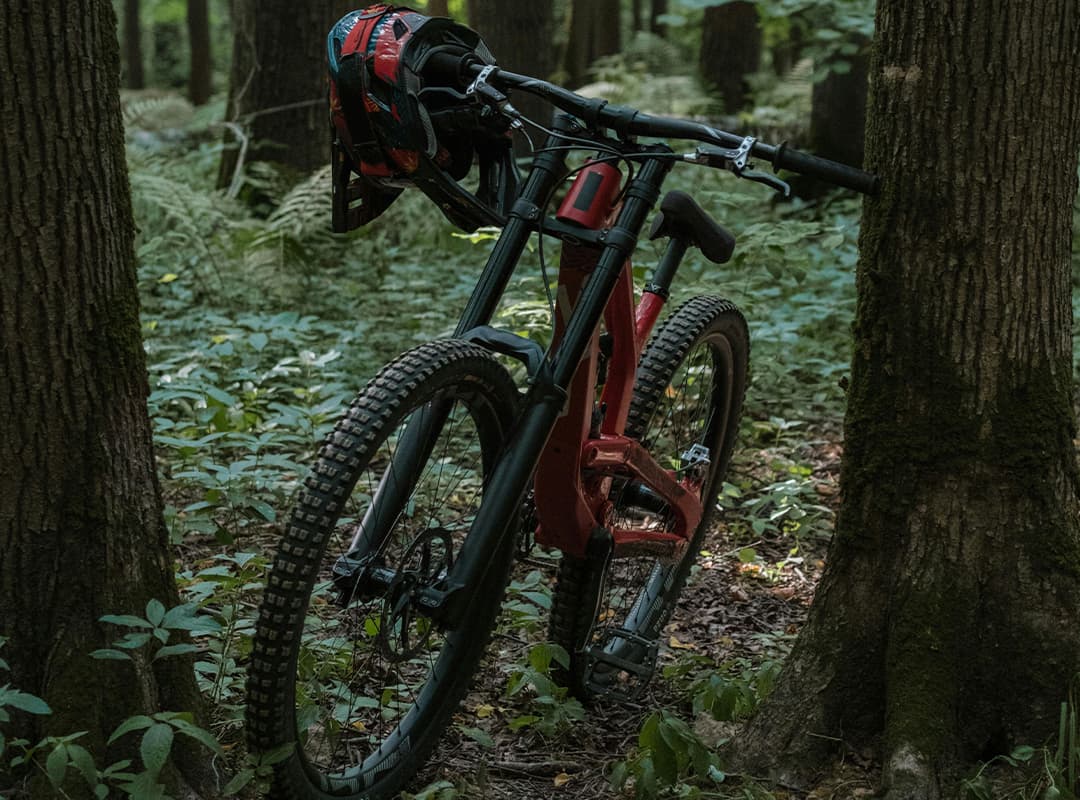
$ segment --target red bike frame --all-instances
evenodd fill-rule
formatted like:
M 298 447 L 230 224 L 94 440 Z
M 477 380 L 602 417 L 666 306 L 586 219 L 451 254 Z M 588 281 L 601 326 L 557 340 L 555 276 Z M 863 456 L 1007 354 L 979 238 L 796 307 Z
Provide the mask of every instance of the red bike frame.
M 570 386 L 565 409 L 557 421 L 540 458 L 534 481 L 538 543 L 583 558 L 592 532 L 605 527 L 610 532 L 615 555 L 646 553 L 666 559 L 680 557 L 702 516 L 699 481 L 691 478 L 680 479 L 673 471 L 662 468 L 637 440 L 624 436 L 639 357 L 666 301 L 662 295 L 646 290 L 635 306 L 631 264 L 629 259 L 624 263 L 615 289 L 604 311 L 604 327 L 612 345 L 606 356 L 606 376 L 598 402 L 596 396 L 601 354 L 601 332 L 595 330 Z M 615 197 L 619 180 L 612 181 L 613 166 L 597 163 L 580 172 L 556 217 L 597 231 L 609 224 L 619 210 Z M 653 491 L 673 512 L 674 523 L 671 530 L 647 530 L 613 525 L 609 495 L 616 478 L 638 481 Z M 564 243 L 559 272 L 554 346 L 561 340 L 567 320 L 598 258 L 597 249 Z M 582 204 L 580 198 L 589 194 L 590 184 L 594 187 L 592 203 Z M 600 174 L 608 191 L 594 191 Z

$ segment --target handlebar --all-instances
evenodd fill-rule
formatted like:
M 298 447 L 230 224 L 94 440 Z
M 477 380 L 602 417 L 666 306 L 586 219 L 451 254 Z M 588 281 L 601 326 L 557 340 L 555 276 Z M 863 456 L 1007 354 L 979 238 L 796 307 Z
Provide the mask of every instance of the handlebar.
M 612 104 L 605 100 L 588 98 L 543 80 L 492 67 L 485 80 L 496 88 L 521 90 L 537 96 L 582 120 L 590 128 L 600 127 L 610 129 L 623 138 L 634 135 L 660 138 L 692 140 L 736 149 L 745 138 L 695 121 L 649 115 L 631 107 Z M 778 146 L 755 141 L 750 155 L 771 162 L 775 171 L 786 169 L 868 195 L 877 194 L 880 178 L 862 170 L 795 150 L 784 143 Z M 431 53 L 424 67 L 424 71 L 463 88 L 488 68 L 470 55 L 463 56 L 436 50 Z

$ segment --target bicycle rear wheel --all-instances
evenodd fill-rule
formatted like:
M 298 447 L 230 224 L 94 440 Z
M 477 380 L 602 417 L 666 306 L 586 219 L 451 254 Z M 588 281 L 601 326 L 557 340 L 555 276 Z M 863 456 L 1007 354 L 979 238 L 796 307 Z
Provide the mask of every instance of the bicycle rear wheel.
M 443 579 L 463 547 L 514 415 L 517 391 L 506 370 L 487 351 L 462 341 L 448 340 L 421 345 L 384 368 L 361 393 L 327 439 L 297 504 L 270 572 L 257 627 L 248 684 L 248 741 L 255 752 L 292 751 L 274 767 L 273 796 L 290 800 L 337 798 L 381 800 L 395 796 L 428 757 L 466 690 L 494 623 L 514 552 L 512 535 L 485 559 L 491 564 L 457 627 L 449 628 L 418 612 L 415 601 L 421 591 Z
M 573 692 L 584 700 L 605 695 L 627 698 L 636 696 L 646 685 L 655 666 L 658 637 L 671 615 L 712 518 L 719 486 L 727 467 L 738 430 L 748 366 L 749 340 L 745 319 L 735 306 L 722 298 L 705 296 L 691 299 L 670 316 L 651 340 L 639 363 L 626 434 L 641 441 L 659 463 L 698 484 L 704 513 L 682 558 L 670 564 L 647 556 L 610 559 L 562 557 L 553 599 L 550 636 L 570 653 L 570 681 Z M 613 486 L 609 498 L 614 506 L 611 525 L 660 531 L 673 530 L 673 513 L 661 499 L 638 482 L 624 481 Z

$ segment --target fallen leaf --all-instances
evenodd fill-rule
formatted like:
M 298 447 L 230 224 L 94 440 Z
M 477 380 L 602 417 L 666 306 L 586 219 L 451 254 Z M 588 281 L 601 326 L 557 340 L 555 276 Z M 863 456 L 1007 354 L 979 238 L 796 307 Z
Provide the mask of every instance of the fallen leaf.
M 770 593 L 775 597 L 784 600 L 790 600 L 795 594 L 795 588 L 788 586 L 779 586 L 772 589 Z
M 553 782 L 555 787 L 561 787 L 568 783 L 571 779 L 571 776 L 564 772 L 562 772 L 555 776 Z
M 475 712 L 476 717 L 483 719 L 491 716 L 495 709 L 492 705 L 484 704 L 476 705 Z
M 676 636 L 672 635 L 669 640 L 669 644 L 673 649 L 690 650 L 698 649 L 693 643 L 682 643 Z

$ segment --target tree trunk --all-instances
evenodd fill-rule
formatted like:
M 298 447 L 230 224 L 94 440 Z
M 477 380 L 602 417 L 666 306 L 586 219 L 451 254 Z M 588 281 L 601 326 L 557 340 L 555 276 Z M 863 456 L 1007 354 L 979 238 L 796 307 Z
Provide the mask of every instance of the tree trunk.
M 190 64 L 189 97 L 194 106 L 203 105 L 209 100 L 212 90 L 211 80 L 212 74 L 212 63 L 208 0 L 187 0 L 187 19 L 190 48 Z
M 706 8 L 703 22 L 700 61 L 700 71 L 706 83 L 716 88 L 722 98 L 725 112 L 731 114 L 738 112 L 745 106 L 751 95 L 747 77 L 758 70 L 762 49 L 762 33 L 759 25 L 757 8 L 754 2 L 739 1 Z
M 845 72 L 832 71 L 813 87 L 810 133 L 810 149 L 817 155 L 855 166 L 861 166 L 864 158 L 864 135 L 867 99 L 869 64 L 869 50 L 867 42 L 858 42 L 860 53 L 845 58 L 850 68 Z
M 556 66 L 553 44 L 554 22 L 552 0 L 533 0 L 525 5 L 513 0 L 468 0 L 469 25 L 481 34 L 500 67 L 515 72 L 547 79 Z M 550 124 L 553 114 L 553 106 L 524 92 L 519 92 L 512 97 L 513 105 L 528 117 L 546 125 Z M 514 140 L 520 155 L 528 154 L 527 141 L 520 135 Z
M 140 0 L 124 0 L 124 18 L 123 27 L 125 82 L 126 87 L 132 89 L 143 89 L 145 85 L 145 76 L 142 49 L 142 30 L 140 16 Z
M 23 0 L 0 0 L 0 48 L 5 54 L 5 69 L 0 72 L 0 117 L 22 123 L 0 128 L 0 161 L 8 172 L 0 190 L 0 483 L 0 635 L 10 638 L 2 654 L 12 669 L 0 681 L 44 697 L 54 712 L 46 717 L 14 716 L 15 734 L 36 743 L 41 736 L 88 732 L 79 742 L 99 754 L 99 765 L 109 765 L 138 737 L 127 737 L 106 753 L 105 740 L 121 720 L 134 714 L 199 708 L 190 660 L 182 656 L 152 663 L 138 651 L 134 663 L 90 659 L 89 652 L 106 647 L 123 632 L 97 620 L 103 613 L 142 613 L 152 597 L 171 607 L 178 604 L 146 409 L 148 385 L 141 335 L 133 239 L 134 232 L 118 94 L 120 65 L 115 16 L 110 0 L 76 0 L 27 15 Z
M 244 128 L 248 141 L 244 162 L 259 161 L 272 162 L 289 167 L 302 173 L 311 171 L 329 162 L 330 139 L 326 94 L 326 37 L 333 24 L 356 4 L 342 0 L 315 0 L 300 4 L 287 0 L 231 0 L 234 44 L 226 118 Z M 239 148 L 234 146 L 225 151 L 219 175 L 219 185 L 228 186 L 233 179 Z M 225 140 L 235 146 L 235 138 L 230 132 Z
M 448 0 L 429 0 L 426 13 L 430 16 L 448 17 L 449 15 Z
M 844 72 L 832 71 L 813 86 L 811 116 L 807 148 L 816 155 L 860 168 L 864 161 L 866 113 L 870 56 L 868 42 L 860 42 L 858 54 L 843 57 L 849 69 Z M 827 183 L 795 175 L 790 182 L 794 194 L 805 199 L 821 196 L 831 189 Z
M 177 20 L 170 19 L 162 21 L 155 21 L 151 27 L 151 42 L 152 46 L 151 65 L 152 82 L 156 87 L 180 89 L 186 87 L 189 66 L 186 60 L 183 46 L 184 36 L 184 26 Z
M 595 60 L 603 56 L 617 54 L 621 49 L 620 26 L 620 3 L 616 0 L 573 0 L 571 10 L 569 36 L 566 58 L 567 85 L 573 88 L 588 83 L 588 69 Z
M 666 26 L 659 21 L 659 17 L 668 14 L 668 0 L 652 0 L 650 14 L 650 28 L 651 32 L 662 37 L 666 34 Z
M 867 145 L 868 165 L 882 177 L 882 195 L 866 202 L 861 241 L 855 343 L 842 478 L 843 500 L 825 574 L 810 615 L 775 689 L 740 738 L 735 763 L 796 782 L 813 773 L 838 739 L 855 748 L 880 742 L 888 798 L 934 798 L 955 792 L 955 765 L 1002 754 L 1018 743 L 1041 744 L 1056 733 L 1059 708 L 1080 662 L 1080 489 L 1072 408 L 1070 237 L 1080 132 L 1080 6 L 1076 0 L 997 0 L 985 3 L 879 0 Z
M 631 11 L 632 9 L 632 31 L 636 33 L 643 30 L 643 15 L 642 0 L 632 0 Z

